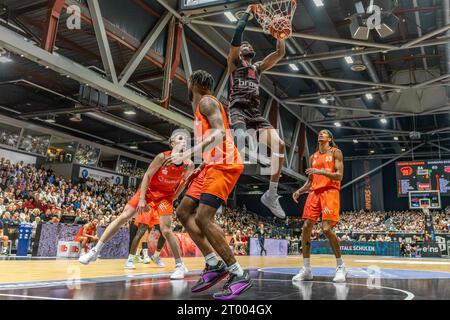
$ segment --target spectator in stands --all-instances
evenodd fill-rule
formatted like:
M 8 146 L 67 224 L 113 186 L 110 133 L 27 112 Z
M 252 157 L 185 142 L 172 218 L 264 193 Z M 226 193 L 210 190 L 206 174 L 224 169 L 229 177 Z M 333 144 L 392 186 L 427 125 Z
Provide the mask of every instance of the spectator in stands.
M 8 243 L 9 239 L 4 230 L 5 230 L 4 224 L 2 220 L 0 220 L 0 241 L 2 244 L 2 255 L 7 255 L 8 253 Z

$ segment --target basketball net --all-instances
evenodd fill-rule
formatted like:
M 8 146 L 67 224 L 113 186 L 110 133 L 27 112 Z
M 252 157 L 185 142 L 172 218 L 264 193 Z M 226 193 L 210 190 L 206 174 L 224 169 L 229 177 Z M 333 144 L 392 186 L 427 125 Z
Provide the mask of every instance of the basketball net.
M 254 13 L 257 20 L 262 27 L 265 32 L 270 33 L 276 38 L 281 39 L 285 39 L 291 36 L 292 32 L 292 23 L 293 19 L 297 6 L 297 0 L 273 0 L 268 3 L 264 5 L 258 5 L 255 13 Z

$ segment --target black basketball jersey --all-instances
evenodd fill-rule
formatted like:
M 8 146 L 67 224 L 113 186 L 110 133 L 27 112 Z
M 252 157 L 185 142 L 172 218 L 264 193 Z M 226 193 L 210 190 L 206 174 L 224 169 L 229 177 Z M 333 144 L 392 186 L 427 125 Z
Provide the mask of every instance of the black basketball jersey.
M 249 106 L 259 106 L 260 100 L 259 92 L 260 80 L 260 74 L 259 67 L 254 64 L 248 64 L 244 61 L 240 60 L 230 77 L 229 92 L 230 109 L 235 103 L 240 103 L 249 104 Z

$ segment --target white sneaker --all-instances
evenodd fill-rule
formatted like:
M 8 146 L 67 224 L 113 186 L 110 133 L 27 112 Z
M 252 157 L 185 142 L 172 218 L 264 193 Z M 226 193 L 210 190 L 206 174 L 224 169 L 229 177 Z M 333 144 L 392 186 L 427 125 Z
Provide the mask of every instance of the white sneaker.
M 94 248 L 87 253 L 80 256 L 78 260 L 81 263 L 85 265 L 87 265 L 91 262 L 93 262 L 97 260 L 99 256 L 99 255 L 96 249 Z
M 149 256 L 145 256 L 147 257 L 144 257 L 143 262 L 143 264 L 149 264 L 151 262 L 151 258 Z
M 272 212 L 272 214 L 281 219 L 285 219 L 286 215 L 279 202 L 280 195 L 275 198 L 270 195 L 269 191 L 266 191 L 261 198 L 261 202 Z
M 341 265 L 336 268 L 336 273 L 334 279 L 333 277 L 333 282 L 342 283 L 346 281 L 346 277 L 347 271 L 345 267 L 345 265 Z
M 188 271 L 188 270 L 184 264 L 182 264 L 177 267 L 176 267 L 174 272 L 170 277 L 171 280 L 175 280 L 184 279 L 185 275 Z
M 128 259 L 125 264 L 124 267 L 124 269 L 128 269 L 132 270 L 136 269 L 136 268 L 132 260 L 130 259 Z
M 297 275 L 295 275 L 292 279 L 292 281 L 298 281 L 313 280 L 313 275 L 311 269 L 312 268 L 308 268 L 302 267 Z
M 161 259 L 160 256 L 153 256 L 152 255 L 151 260 L 161 268 L 165 268 L 165 265 Z

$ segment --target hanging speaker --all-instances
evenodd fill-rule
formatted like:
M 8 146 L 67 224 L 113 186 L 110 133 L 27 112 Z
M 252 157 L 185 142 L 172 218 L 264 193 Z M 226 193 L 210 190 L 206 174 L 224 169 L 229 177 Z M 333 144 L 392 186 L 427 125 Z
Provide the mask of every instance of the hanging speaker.
M 350 18 L 351 22 L 350 26 L 350 30 L 352 38 L 360 40 L 368 40 L 369 36 L 370 30 L 365 24 L 363 20 L 363 17 L 357 15 L 357 16 L 352 17 Z
M 394 14 L 390 14 L 388 15 L 382 15 L 381 27 L 379 28 L 375 28 L 380 37 L 381 38 L 385 38 L 390 36 L 396 33 L 398 26 L 399 20 Z

